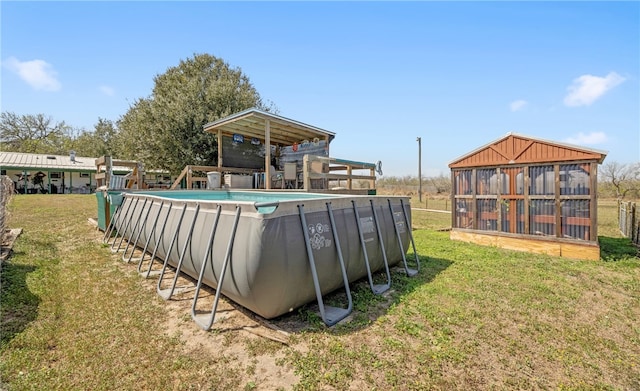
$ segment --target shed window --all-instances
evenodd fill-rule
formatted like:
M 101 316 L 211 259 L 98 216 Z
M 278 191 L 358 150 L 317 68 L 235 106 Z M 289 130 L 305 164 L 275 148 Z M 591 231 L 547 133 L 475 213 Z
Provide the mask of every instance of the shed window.
M 501 195 L 520 195 L 524 194 L 524 173 L 522 167 L 515 168 L 501 168 Z
M 530 200 L 530 233 L 534 235 L 544 235 L 555 236 L 555 200 Z
M 497 199 L 481 199 L 477 200 L 478 222 L 478 229 L 481 230 L 493 231 L 497 231 Z
M 455 171 L 454 176 L 454 186 L 455 186 L 454 190 L 456 195 L 463 195 L 472 193 L 472 186 L 471 182 L 472 174 L 472 170 L 462 170 L 460 171 Z
M 561 202 L 562 217 L 561 221 L 563 237 L 573 239 L 590 240 L 590 200 L 565 200 Z
M 504 199 L 500 202 L 501 212 L 501 232 L 524 234 L 525 233 L 524 212 L 524 199 L 512 200 Z
M 491 169 L 478 169 L 476 177 L 476 195 L 498 195 L 498 178 L 497 173 L 495 168 Z
M 590 176 L 588 170 L 590 165 L 586 164 L 571 164 L 567 165 L 560 165 L 560 191 L 561 195 L 590 195 Z
M 474 210 L 473 203 L 471 199 L 456 199 L 455 218 L 455 227 L 459 228 L 472 229 L 473 227 L 473 218 Z
M 548 165 L 546 166 L 533 166 L 529 168 L 530 186 L 529 194 L 534 195 L 555 195 L 555 175 L 553 166 Z

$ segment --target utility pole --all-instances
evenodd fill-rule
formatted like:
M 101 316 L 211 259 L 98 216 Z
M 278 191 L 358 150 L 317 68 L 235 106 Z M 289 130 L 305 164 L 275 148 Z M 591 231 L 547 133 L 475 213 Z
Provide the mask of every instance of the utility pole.
M 417 137 L 418 147 L 418 172 L 419 186 L 418 190 L 419 194 L 419 201 L 421 204 L 422 200 L 422 185 L 421 164 L 421 137 Z

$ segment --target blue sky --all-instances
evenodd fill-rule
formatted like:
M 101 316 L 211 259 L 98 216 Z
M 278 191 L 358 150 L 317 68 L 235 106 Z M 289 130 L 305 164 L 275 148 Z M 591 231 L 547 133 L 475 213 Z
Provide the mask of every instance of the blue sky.
M 265 101 L 273 101 L 281 115 L 337 133 L 330 154 L 335 157 L 368 162 L 382 161 L 385 176 L 417 176 L 418 156 L 417 136 L 422 140 L 422 175 L 448 175 L 448 162 L 511 132 L 608 151 L 606 162 L 632 163 L 640 161 L 640 2 L 141 2 L 0 2 L 1 21 L 1 109 L 19 114 L 44 114 L 77 128 L 92 130 L 99 117 L 117 121 L 137 98 L 150 96 L 154 77 L 197 53 L 209 53 L 244 71 Z

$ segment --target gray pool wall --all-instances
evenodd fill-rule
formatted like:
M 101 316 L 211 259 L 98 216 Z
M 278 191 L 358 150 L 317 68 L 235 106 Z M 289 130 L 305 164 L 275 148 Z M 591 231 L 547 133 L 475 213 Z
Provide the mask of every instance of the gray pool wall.
M 142 248 L 150 237 L 149 253 L 153 251 L 161 231 L 161 226 L 168 212 L 167 223 L 155 256 L 176 267 L 185 242 L 190 241 L 180 270 L 197 280 L 219 206 L 221 210 L 212 248 L 213 266 L 205 269 L 204 284 L 216 288 L 231 235 L 237 208 L 241 209 L 240 218 L 233 242 L 230 262 L 221 291 L 228 298 L 267 319 L 282 315 L 316 299 L 315 292 L 299 210 L 303 207 L 321 289 L 323 295 L 342 287 L 343 283 L 335 242 L 327 208 L 328 203 L 332 210 L 349 282 L 368 276 L 353 206 L 357 206 L 370 266 L 373 273 L 384 268 L 384 260 L 373 217 L 372 204 L 376 211 L 389 267 L 403 259 L 394 225 L 400 233 L 403 249 L 407 250 L 410 240 L 402 211 L 403 205 L 410 225 L 412 220 L 408 197 L 333 195 L 302 193 L 238 192 L 221 190 L 210 191 L 133 192 L 125 194 L 121 212 L 115 220 L 116 230 L 132 241 L 139 234 L 137 245 Z M 167 255 L 172 238 L 185 205 L 187 205 L 176 241 Z M 197 208 L 199 208 L 190 240 L 189 230 Z M 261 204 L 277 203 L 276 207 L 255 207 Z M 156 225 L 151 224 L 157 214 L 159 219 Z M 140 220 L 138 227 L 134 231 L 135 220 Z M 144 230 L 140 230 L 145 219 Z

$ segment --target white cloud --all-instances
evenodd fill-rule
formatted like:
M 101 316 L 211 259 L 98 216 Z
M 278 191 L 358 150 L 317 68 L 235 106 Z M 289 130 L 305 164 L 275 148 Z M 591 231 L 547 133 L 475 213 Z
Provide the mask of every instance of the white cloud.
M 580 132 L 577 135 L 566 138 L 564 142 L 572 144 L 583 145 L 595 145 L 604 143 L 608 140 L 607 135 L 603 132 L 592 132 L 587 134 Z
M 528 103 L 527 101 L 523 100 L 518 100 L 511 102 L 509 106 L 511 111 L 514 112 L 518 111 L 524 108 Z
M 16 74 L 33 88 L 37 90 L 53 91 L 57 91 L 61 89 L 61 84 L 57 79 L 57 73 L 50 64 L 42 60 L 34 60 L 21 62 L 16 57 L 9 57 L 4 63 L 5 67 Z
M 101 85 L 99 88 L 100 91 L 104 94 L 108 96 L 113 96 L 115 95 L 115 91 L 112 87 L 104 85 Z
M 564 104 L 571 107 L 584 106 L 590 105 L 602 96 L 608 91 L 625 81 L 626 79 L 614 72 L 611 72 L 604 77 L 600 77 L 591 75 L 583 75 L 573 80 L 573 84 L 567 88 L 568 93 L 564 99 Z

